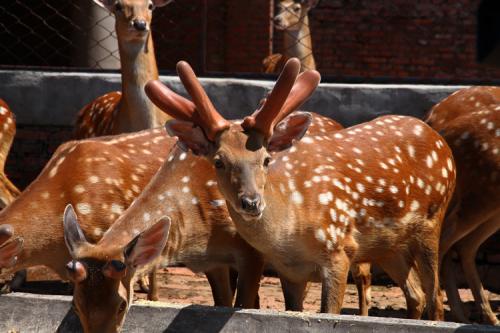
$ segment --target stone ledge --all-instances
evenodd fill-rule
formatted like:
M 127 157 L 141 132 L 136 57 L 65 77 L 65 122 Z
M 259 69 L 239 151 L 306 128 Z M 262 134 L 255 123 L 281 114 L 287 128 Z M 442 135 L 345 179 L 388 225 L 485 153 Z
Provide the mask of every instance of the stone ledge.
M 409 333 L 439 333 L 443 332 L 472 333 L 500 332 L 498 327 L 417 320 L 339 315 L 282 312 L 266 310 L 240 310 L 192 305 L 176 305 L 157 302 L 143 302 L 133 305 L 125 323 L 124 332 L 256 332 L 260 333 L 291 332 L 309 332 L 362 333 L 366 332 Z M 14 294 L 0 296 L 0 332 L 76 332 L 81 331 L 78 319 L 70 310 L 71 296 L 55 296 L 14 293 Z

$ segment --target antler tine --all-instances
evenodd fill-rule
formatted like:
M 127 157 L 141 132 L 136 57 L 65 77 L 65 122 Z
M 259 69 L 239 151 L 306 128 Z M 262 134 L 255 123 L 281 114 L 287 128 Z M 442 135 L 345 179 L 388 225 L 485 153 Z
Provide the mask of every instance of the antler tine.
M 242 127 L 247 130 L 253 129 L 263 134 L 267 139 L 272 135 L 274 126 L 281 109 L 291 91 L 300 69 L 300 61 L 296 58 L 291 58 L 285 65 L 273 89 L 266 99 L 261 108 L 251 116 L 245 118 Z
M 161 110 L 174 118 L 189 121 L 196 123 L 198 119 L 198 115 L 196 113 L 196 106 L 190 101 L 182 96 L 178 95 L 158 80 L 152 80 L 146 83 L 144 90 L 146 94 L 156 106 L 158 106 Z
M 230 123 L 219 114 L 210 100 L 208 96 L 198 80 L 191 66 L 186 61 L 181 61 L 177 63 L 177 72 L 184 86 L 192 98 L 193 101 L 196 106 L 198 117 L 197 125 L 203 128 L 208 139 L 212 141 L 215 141 L 217 134 L 230 126 Z
M 289 95 L 280 111 L 279 115 L 276 118 L 275 124 L 279 122 L 283 119 L 289 114 L 300 107 L 312 94 L 315 90 L 321 81 L 321 77 L 320 73 L 315 70 L 311 70 L 303 72 L 299 75 L 292 88 Z

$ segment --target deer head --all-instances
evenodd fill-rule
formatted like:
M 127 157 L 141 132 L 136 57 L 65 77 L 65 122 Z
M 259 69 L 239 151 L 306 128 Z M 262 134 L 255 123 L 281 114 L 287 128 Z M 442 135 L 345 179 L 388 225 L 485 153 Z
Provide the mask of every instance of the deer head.
M 74 284 L 74 308 L 79 317 L 85 332 L 116 332 L 120 330 L 132 301 L 133 278 L 137 270 L 143 268 L 158 257 L 166 244 L 170 227 L 170 219 L 166 217 L 162 218 L 152 226 L 139 234 L 124 246 L 117 245 L 104 251 L 99 247 L 88 242 L 79 224 L 73 207 L 69 204 L 65 209 L 63 221 L 65 243 L 73 259 L 66 265 L 68 277 Z
M 299 30 L 304 18 L 308 15 L 309 10 L 315 7 L 320 0 L 282 0 L 279 4 L 279 11 L 277 15 L 273 19 L 276 29 L 281 30 Z
M 109 10 L 116 17 L 116 31 L 129 32 L 127 33 L 118 34 L 131 41 L 133 40 L 144 41 L 149 34 L 152 17 L 153 8 L 165 6 L 173 0 L 93 0 L 96 4 Z
M 179 137 L 179 145 L 184 149 L 191 149 L 195 154 L 204 155 L 212 162 L 215 167 L 220 188 L 231 208 L 247 220 L 260 219 L 267 204 L 263 196 L 268 170 L 271 163 L 271 153 L 290 148 L 294 140 L 301 139 L 311 122 L 311 114 L 303 112 L 290 113 L 298 108 L 312 93 L 320 81 L 320 75 L 315 70 L 302 73 L 295 83 L 300 67 L 300 62 L 294 58 L 287 62 L 275 86 L 257 111 L 240 123 L 231 123 L 226 120 L 216 111 L 191 68 L 186 62 L 178 62 L 177 69 L 180 78 L 193 100 L 194 104 L 173 92 L 157 81 L 151 81 L 146 86 L 146 92 L 153 102 L 164 111 L 178 120 L 167 121 L 166 127 L 169 135 Z

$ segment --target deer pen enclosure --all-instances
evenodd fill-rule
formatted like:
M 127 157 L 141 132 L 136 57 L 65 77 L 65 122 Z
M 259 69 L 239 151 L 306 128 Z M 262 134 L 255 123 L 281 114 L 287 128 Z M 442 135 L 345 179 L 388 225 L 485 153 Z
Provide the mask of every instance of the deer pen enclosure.
M 0 331 L 121 331 L 130 331 L 205 332 L 274 331 L 361 332 L 499 332 L 499 328 L 474 323 L 497 324 L 500 311 L 500 261 L 498 199 L 500 132 L 500 100 L 494 86 L 500 86 L 500 5 L 494 0 L 423 1 L 313 0 L 111 0 L 43 1 L 12 0 L 0 4 L 0 166 L 0 222 Z M 410 267 L 403 278 L 394 271 L 403 264 L 392 255 L 393 267 L 374 264 L 371 274 L 358 267 L 351 250 L 346 250 L 352 263 L 339 317 L 316 312 L 338 312 L 335 307 L 325 307 L 327 272 L 316 262 L 307 287 L 287 280 L 283 272 L 306 270 L 312 263 L 297 259 L 337 251 L 334 242 L 361 234 L 351 226 L 371 225 L 370 237 L 378 240 L 396 222 L 415 224 L 415 213 L 448 223 L 436 241 L 450 246 L 435 261 L 447 268 L 440 280 L 444 302 L 444 320 L 464 323 L 438 323 L 440 308 L 420 319 L 426 302 L 417 266 Z M 289 228 L 279 249 L 296 242 L 289 259 L 269 263 L 274 252 L 251 236 L 236 221 L 237 214 L 258 206 L 244 189 L 231 201 L 232 190 L 222 188 L 223 173 L 234 166 L 217 164 L 219 137 L 247 117 L 240 132 L 261 134 L 264 148 L 270 147 L 272 134 L 294 124 L 297 134 L 284 151 L 304 154 L 299 157 L 269 150 L 271 167 L 280 168 L 263 188 L 274 188 L 274 197 L 262 205 L 268 212 L 281 200 L 290 206 L 273 215 L 274 226 L 285 224 L 277 217 L 288 213 Z M 300 208 L 329 221 L 324 228 L 311 225 L 298 233 Z M 409 137 L 420 138 L 419 122 L 445 138 L 428 145 L 412 144 Z M 97 282 L 92 293 L 85 281 L 108 281 L 119 281 L 115 296 L 94 303 L 93 296 L 115 295 Z M 85 311 L 85 301 L 107 309 L 106 326 Z M 448 205 L 431 196 L 451 193 L 455 161 L 459 190 Z M 277 107 L 284 114 L 259 125 L 257 111 Z M 255 302 L 252 278 L 258 272 L 262 254 L 266 263 Z M 131 260 L 146 262 L 154 250 L 159 259 L 149 271 Z M 314 113 L 311 119 L 284 117 L 298 108 Z M 249 161 L 249 152 L 240 148 L 246 160 L 234 162 L 241 174 L 252 175 L 241 163 Z M 452 148 L 454 161 L 440 150 L 444 141 Z M 146 88 L 152 80 L 164 83 L 168 89 Z M 196 116 L 204 106 L 221 115 Z M 286 67 L 298 60 L 297 73 L 287 73 Z M 276 80 L 283 85 L 288 74 L 292 83 L 273 90 Z M 199 79 L 194 79 L 180 60 L 186 61 Z M 185 132 L 184 121 L 202 132 Z M 178 146 L 195 154 L 177 151 L 174 134 L 181 140 Z M 297 169 L 310 171 L 311 176 L 301 179 Z M 148 243 L 165 240 L 161 251 Z M 315 86 L 314 70 L 321 74 L 321 85 Z M 363 264 L 376 250 L 364 250 Z M 248 184 L 233 174 L 230 183 Z M 353 253 L 367 245 L 358 239 Z M 263 309 L 238 311 L 225 306 Z M 423 249 L 413 243 L 412 256 Z M 342 139 L 346 148 L 332 149 Z M 166 171 L 171 160 L 179 168 Z M 270 132 L 259 132 L 260 127 L 271 126 Z M 473 115 L 465 121 L 458 112 Z M 476 224 L 459 224 L 468 218 Z M 286 309 L 305 313 L 280 313 Z M 407 123 L 415 129 L 400 130 Z M 280 93 L 289 96 L 276 102 Z M 455 118 L 445 115 L 455 109 Z M 423 197 L 411 197 L 420 190 Z

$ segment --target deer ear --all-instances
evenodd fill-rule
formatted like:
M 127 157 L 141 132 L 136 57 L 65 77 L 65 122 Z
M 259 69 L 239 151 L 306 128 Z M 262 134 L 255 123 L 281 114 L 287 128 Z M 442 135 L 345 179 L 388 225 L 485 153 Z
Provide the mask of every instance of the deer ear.
M 170 218 L 164 216 L 158 222 L 135 237 L 124 249 L 124 254 L 127 265 L 131 265 L 133 267 L 144 266 L 156 259 L 160 255 L 164 248 L 167 241 L 171 223 Z
M 172 0 L 154 0 L 152 1 L 155 7 L 162 7 L 174 1 Z
M 203 130 L 199 127 L 190 122 L 178 120 L 170 120 L 166 123 L 165 127 L 169 135 L 173 137 L 175 136 L 179 138 L 178 144 L 182 149 L 186 151 L 189 149 L 191 149 L 195 155 L 206 155 L 209 153 L 211 144 L 204 134 Z
M 99 6 L 105 8 L 111 11 L 112 11 L 113 7 L 113 5 L 117 2 L 114 0 L 92 0 Z
M 274 129 L 273 134 L 268 143 L 267 150 L 270 151 L 281 151 L 292 146 L 294 140 L 299 140 L 303 137 L 310 125 L 312 120 L 311 114 L 307 112 L 294 112 L 276 125 Z
M 14 266 L 17 260 L 17 257 L 23 249 L 23 238 L 17 237 L 12 240 L 3 244 L 4 245 L 0 244 L 0 269 L 9 267 Z
M 78 248 L 83 244 L 88 243 L 81 228 L 78 222 L 77 217 L 72 205 L 68 204 L 65 210 L 63 219 L 64 235 L 66 245 L 72 257 L 75 258 L 77 253 Z

